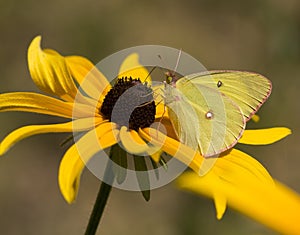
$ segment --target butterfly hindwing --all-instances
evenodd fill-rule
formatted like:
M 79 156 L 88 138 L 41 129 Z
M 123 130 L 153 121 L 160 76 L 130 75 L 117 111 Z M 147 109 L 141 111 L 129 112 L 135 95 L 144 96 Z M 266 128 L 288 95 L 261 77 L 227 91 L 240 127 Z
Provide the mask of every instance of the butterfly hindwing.
M 171 86 L 167 87 L 165 92 L 166 100 L 165 102 L 167 106 L 170 119 L 177 135 L 181 142 L 191 147 L 196 150 L 200 150 L 203 156 L 207 157 L 219 154 L 234 145 L 240 137 L 245 127 L 245 120 L 240 108 L 230 99 L 216 89 L 207 86 L 203 86 L 190 81 L 184 77 L 178 80 L 175 87 Z

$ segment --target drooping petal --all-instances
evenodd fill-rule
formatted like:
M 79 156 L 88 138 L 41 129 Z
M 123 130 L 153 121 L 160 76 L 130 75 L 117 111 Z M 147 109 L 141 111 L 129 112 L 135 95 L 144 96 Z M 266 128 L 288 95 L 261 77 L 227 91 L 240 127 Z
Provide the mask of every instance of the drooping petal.
M 67 150 L 60 164 L 59 173 L 58 179 L 61 192 L 65 199 L 68 203 L 72 203 L 75 199 L 78 192 L 79 185 L 80 179 L 81 174 L 85 165 L 96 153 L 117 143 L 119 131 L 116 129 L 114 129 L 114 125 L 110 123 L 105 123 L 100 125 L 95 129 L 90 131 L 86 134 Z
M 218 158 L 212 170 L 205 175 L 200 177 L 195 174 L 189 173 L 185 174 L 179 178 L 178 183 L 179 187 L 191 191 L 213 198 L 215 202 L 218 220 L 222 217 L 226 207 L 224 203 L 227 202 L 229 206 L 272 228 L 280 232 L 294 234 L 296 222 L 300 217 L 300 202 L 300 197 L 294 193 L 291 199 L 287 190 L 280 190 L 264 167 L 257 161 L 246 154 L 238 150 L 233 149 L 227 152 L 222 156 Z M 294 222 L 289 224 L 293 229 L 282 226 L 286 223 L 280 220 L 287 220 L 293 218 Z M 286 217 L 277 215 L 281 213 L 288 214 L 290 213 L 294 215 Z M 288 203 L 285 201 L 292 201 L 292 203 Z M 292 217 L 296 215 L 296 220 Z M 291 210 L 295 207 L 295 211 Z
M 255 180 L 250 183 L 252 181 L 245 182 L 245 187 L 239 187 L 231 183 L 221 179 L 222 176 L 217 177 L 212 175 L 214 173 L 209 173 L 203 177 L 200 177 L 194 173 L 190 172 L 188 173 L 184 173 L 177 181 L 179 187 L 186 190 L 191 191 L 198 194 L 205 195 L 209 197 L 213 197 L 215 189 L 223 193 L 227 200 L 227 204 L 234 209 L 282 234 L 299 234 L 300 228 L 300 197 L 297 193 L 277 182 L 275 186 L 270 186 Z
M 68 118 L 74 118 L 91 117 L 95 115 L 95 108 L 87 105 L 81 104 L 76 104 L 76 110 L 73 110 L 73 104 L 70 102 L 66 102 L 47 96 L 36 93 L 26 92 L 14 92 L 12 93 L 8 93 L 0 94 L 0 112 L 13 111 L 20 111 L 38 113 Z
M 291 134 L 291 130 L 287 128 L 283 127 L 277 127 L 273 128 L 264 129 L 250 130 L 245 130 L 242 136 L 239 140 L 238 142 L 243 144 L 256 145 L 264 145 L 271 144 L 282 139 Z
M 74 132 L 88 130 L 94 127 L 99 124 L 102 120 L 103 119 L 99 117 L 97 118 L 88 118 L 80 119 L 73 121 L 65 123 L 58 124 L 40 125 L 34 125 L 22 127 L 12 132 L 7 136 L 4 139 L 0 144 L 0 155 L 2 155 L 10 149 L 13 145 L 21 140 L 26 138 L 37 134 L 49 133 L 53 133 Z
M 158 163 L 161 158 L 161 156 L 163 152 L 162 150 L 157 150 L 157 151 L 153 153 L 149 153 L 150 156 L 152 160 L 156 163 Z
M 58 96 L 67 101 L 71 101 L 76 97 L 77 89 L 70 72 L 65 60 L 66 59 L 54 50 L 42 50 L 40 46 L 41 41 L 41 37 L 38 36 L 33 39 L 28 49 L 28 64 L 30 73 L 33 80 L 38 87 L 42 90 L 50 94 Z
M 119 72 L 119 77 L 126 77 L 138 78 L 140 79 L 142 83 L 146 82 L 151 85 L 151 78 L 149 72 L 144 66 L 139 63 L 139 56 L 137 53 L 133 53 L 126 57 L 121 65 Z
M 220 220 L 223 216 L 226 210 L 227 206 L 227 201 L 226 197 L 223 193 L 219 192 L 215 192 L 213 195 L 213 197 L 215 205 L 216 211 L 216 215 L 217 219 L 219 219 Z
M 171 138 L 156 130 L 149 128 L 145 128 L 139 131 L 140 135 L 149 142 L 161 147 L 162 150 L 173 156 L 184 163 L 196 172 L 197 174 L 202 175 L 207 174 L 212 168 L 229 181 L 235 181 L 236 184 L 238 181 L 243 182 L 247 179 L 252 177 L 258 180 L 267 184 L 273 184 L 273 181 L 271 177 L 264 167 L 257 161 L 253 158 L 246 154 L 238 150 L 234 149 L 226 152 L 218 158 L 205 158 L 187 146 L 174 139 Z M 230 171 L 227 169 L 231 169 Z
M 163 151 L 176 158 L 192 169 L 196 172 L 199 172 L 199 167 L 202 163 L 204 158 L 198 153 L 200 152 L 196 152 L 189 147 L 183 144 L 176 140 L 169 137 L 157 130 L 150 128 L 139 129 L 139 134 L 142 138 L 146 140 L 151 144 L 160 147 Z
M 224 156 L 220 156 L 217 160 L 214 167 L 213 171 L 225 180 L 239 186 L 243 187 L 249 179 L 253 182 L 256 180 L 259 182 L 266 184 L 270 186 L 274 185 L 273 179 L 265 168 L 255 159 L 245 153 L 241 151 L 236 149 L 232 149 L 231 151 L 224 153 Z
M 120 139 L 122 144 L 126 150 L 128 152 L 132 154 L 138 155 L 139 154 L 152 152 L 152 147 L 147 144 L 139 135 L 136 131 L 132 130 L 128 131 L 127 128 L 128 127 L 122 126 L 120 130 Z
M 97 101 L 99 101 L 99 105 L 101 105 L 103 100 L 107 93 L 111 88 L 111 86 L 104 75 L 94 66 L 92 62 L 85 58 L 80 56 L 69 56 L 65 57 L 67 64 L 70 69 L 72 75 L 80 86 L 83 91 L 90 97 Z
M 236 149 L 232 149 L 226 158 L 219 158 L 223 160 L 220 161 L 230 161 L 240 167 L 247 169 L 248 172 L 251 172 L 252 175 L 256 177 L 256 179 L 271 186 L 274 183 L 272 178 L 269 173 L 263 165 L 258 161 L 254 158 L 247 154 L 241 151 Z

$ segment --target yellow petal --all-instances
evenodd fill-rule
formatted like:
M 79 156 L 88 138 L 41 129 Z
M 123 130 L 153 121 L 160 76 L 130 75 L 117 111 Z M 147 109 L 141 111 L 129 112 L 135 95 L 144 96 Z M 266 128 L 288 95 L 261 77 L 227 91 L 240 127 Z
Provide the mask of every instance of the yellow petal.
M 121 65 L 119 72 L 119 77 L 126 77 L 138 78 L 140 79 L 142 83 L 146 82 L 151 85 L 151 78 L 148 70 L 143 66 L 139 63 L 139 56 L 137 53 L 133 53 L 128 56 L 125 59 Z
M 198 172 L 196 172 L 199 176 L 203 176 L 207 174 L 210 170 L 211 171 L 214 166 L 218 160 L 220 158 L 216 157 L 211 157 L 207 158 L 203 158 L 201 165 L 197 168 L 199 168 Z
M 38 36 L 33 39 L 28 49 L 28 64 L 30 73 L 33 80 L 38 87 L 42 90 L 50 94 L 58 96 L 67 101 L 71 101 L 76 97 L 77 89 L 71 75 L 65 60 L 64 57 L 55 51 L 51 50 L 42 50 L 40 46 L 41 38 L 42 37 Z
M 162 117 L 164 118 L 168 118 L 168 114 L 166 106 L 162 103 L 160 103 L 156 105 L 156 113 L 155 118 L 157 119 Z
M 80 119 L 73 121 L 65 123 L 58 124 L 40 125 L 34 125 L 22 127 L 10 133 L 0 144 L 0 155 L 2 155 L 10 149 L 13 145 L 21 140 L 26 138 L 37 134 L 50 133 L 57 133 L 78 131 L 82 131 L 90 129 L 102 121 L 102 119 L 100 118 L 86 118 L 84 119 Z
M 226 210 L 227 204 L 227 200 L 225 195 L 224 194 L 215 192 L 213 196 L 214 201 L 216 210 L 216 215 L 217 219 L 221 220 Z
M 127 127 L 123 126 L 122 126 L 120 130 L 120 139 L 122 144 L 126 150 L 128 152 L 132 154 L 136 154 L 136 155 L 148 152 L 150 148 L 145 142 L 138 134 L 137 132 L 133 130 L 127 131 Z
M 68 203 L 72 203 L 75 199 L 78 192 L 79 185 L 80 179 L 81 174 L 85 165 L 96 153 L 117 143 L 118 141 L 118 130 L 112 128 L 115 126 L 110 123 L 106 123 L 98 126 L 95 130 L 90 131 L 77 141 L 77 143 L 70 147 L 65 154 L 60 164 L 59 173 L 58 179 L 61 192 L 65 199 Z
M 241 138 L 238 142 L 240 143 L 254 145 L 262 145 L 271 144 L 282 139 L 291 134 L 291 130 L 287 128 L 283 127 L 277 127 L 275 128 L 262 129 L 252 130 L 245 130 Z
M 69 56 L 65 57 L 67 64 L 70 69 L 72 75 L 85 93 L 95 100 L 100 101 L 100 106 L 102 101 L 107 93 L 111 88 L 111 86 L 104 75 L 87 59 L 83 57 L 79 56 Z
M 276 181 L 276 186 L 269 186 L 263 183 L 259 183 L 255 180 L 251 184 L 251 179 L 247 182 L 245 182 L 245 187 L 238 187 L 231 183 L 221 179 L 222 176 L 218 177 L 209 177 L 213 175 L 210 173 L 201 178 L 195 174 L 190 172 L 191 173 L 184 173 L 177 181 L 180 188 L 211 197 L 216 189 L 222 192 L 227 200 L 228 206 L 240 212 L 261 223 L 282 234 L 299 234 L 300 228 L 300 195 Z
M 234 174 L 236 171 L 238 175 L 240 173 L 239 169 L 243 169 L 247 171 L 250 175 L 249 175 L 251 179 L 256 179 L 261 182 L 270 185 L 270 186 L 274 184 L 273 180 L 269 173 L 259 161 L 247 154 L 241 151 L 236 149 L 232 149 L 225 157 L 220 157 L 218 162 L 217 167 L 220 167 L 226 165 L 225 168 L 227 168 L 226 172 L 228 172 L 232 178 L 233 176 L 236 182 L 239 179 L 242 185 L 244 181 L 240 176 Z M 227 180 L 231 181 L 229 178 Z
M 255 159 L 246 154 L 241 151 L 233 149 L 229 153 L 222 157 L 218 158 L 213 168 L 213 170 L 217 175 L 222 176 L 223 179 L 236 185 L 240 185 L 242 188 L 246 183 L 250 179 L 253 183 L 255 179 L 258 182 L 266 184 L 270 186 L 274 185 L 273 179 L 269 174 L 267 170 Z
M 66 102 L 47 96 L 36 93 L 26 92 L 14 92 L 12 93 L 8 93 L 0 94 L 0 112 L 13 111 L 20 111 L 38 113 L 45 114 L 62 117 L 71 118 L 75 118 L 90 117 L 95 115 L 95 108 L 87 105 L 81 104 L 76 104 L 76 110 L 73 110 L 73 104 L 70 102 Z
M 205 196 L 213 199 L 214 201 L 216 212 L 216 216 L 218 220 L 222 219 L 227 207 L 227 195 L 223 193 L 222 189 L 222 187 L 220 191 L 218 187 L 221 183 L 220 179 L 217 175 L 212 172 L 208 172 L 208 173 L 202 176 L 200 176 L 196 174 L 191 172 L 186 172 L 188 173 L 183 173 L 176 181 L 176 183 L 179 188 L 187 190 L 198 193 Z M 195 184 L 195 186 L 192 185 Z
M 162 150 L 159 150 L 151 154 L 149 154 L 152 159 L 155 163 L 158 163 L 161 158 L 161 156 L 163 152 Z
M 214 199 L 217 214 L 217 218 L 221 219 L 226 209 L 227 195 L 226 189 L 222 189 L 222 184 L 226 183 L 227 184 L 233 185 L 246 193 L 253 194 L 252 187 L 256 185 L 262 184 L 266 187 L 270 188 L 274 187 L 274 183 L 271 177 L 265 169 L 259 162 L 252 158 L 248 155 L 238 150 L 233 149 L 230 151 L 228 151 L 218 158 L 213 159 L 209 158 L 205 159 L 200 167 L 200 171 L 203 167 L 203 164 L 210 160 L 214 163 L 210 167 L 210 171 L 206 171 L 204 176 L 196 178 L 199 184 L 197 189 L 199 193 L 203 194 Z M 257 193 L 261 193 L 260 188 L 256 189 Z M 185 187 L 189 188 L 189 186 L 182 186 Z
M 142 138 L 146 140 L 153 145 L 157 146 L 161 146 L 161 150 L 176 158 L 192 169 L 196 172 L 199 172 L 199 167 L 202 163 L 204 158 L 198 153 L 200 152 L 196 152 L 187 146 L 183 144 L 178 141 L 167 136 L 157 130 L 150 128 L 144 128 L 139 130 L 139 133 Z

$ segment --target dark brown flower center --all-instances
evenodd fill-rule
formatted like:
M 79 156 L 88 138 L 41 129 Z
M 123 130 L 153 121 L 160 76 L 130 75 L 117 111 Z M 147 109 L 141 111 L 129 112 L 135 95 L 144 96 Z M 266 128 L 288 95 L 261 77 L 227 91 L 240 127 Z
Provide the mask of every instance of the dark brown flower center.
M 118 79 L 116 83 L 108 93 L 105 98 L 100 111 L 106 119 L 109 119 L 109 121 L 114 122 L 121 126 L 126 126 L 130 129 L 137 130 L 140 128 L 148 127 L 154 122 L 156 109 L 152 89 L 146 85 L 143 85 L 139 79 L 127 78 L 127 77 Z

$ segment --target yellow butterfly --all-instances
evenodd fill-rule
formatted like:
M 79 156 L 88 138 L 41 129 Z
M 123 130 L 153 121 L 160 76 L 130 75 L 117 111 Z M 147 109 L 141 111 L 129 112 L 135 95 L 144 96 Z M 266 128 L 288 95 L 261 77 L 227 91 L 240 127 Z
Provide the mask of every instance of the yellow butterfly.
M 234 146 L 242 135 L 247 121 L 252 117 L 267 99 L 271 93 L 272 85 L 268 79 L 261 75 L 256 73 L 237 71 L 209 71 L 194 74 L 177 79 L 171 73 L 167 73 L 167 78 L 165 82 L 164 95 L 164 101 L 168 111 L 169 117 L 176 133 L 180 141 L 196 150 L 197 148 L 205 158 L 217 155 Z

